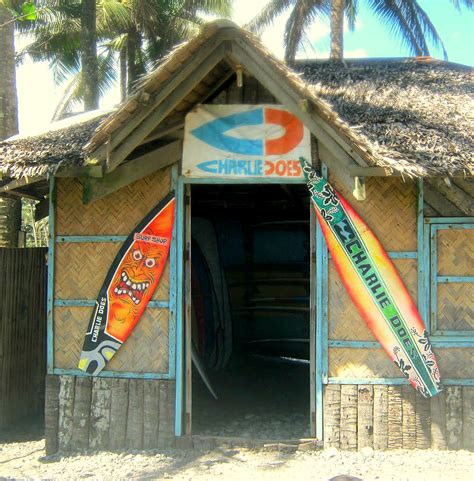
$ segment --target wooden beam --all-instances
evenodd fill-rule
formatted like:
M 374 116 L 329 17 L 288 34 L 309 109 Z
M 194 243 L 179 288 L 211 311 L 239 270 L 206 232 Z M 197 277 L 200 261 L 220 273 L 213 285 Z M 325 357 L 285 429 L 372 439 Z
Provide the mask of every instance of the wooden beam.
M 24 186 L 35 183 L 46 178 L 43 176 L 37 176 L 33 177 L 23 177 L 19 179 L 14 180 L 0 187 L 0 193 L 6 192 L 5 193 Z M 18 193 L 10 192 L 14 195 L 19 195 Z
M 441 216 L 446 217 L 460 217 L 464 215 L 462 211 L 455 205 L 447 199 L 434 187 L 426 181 L 424 183 L 424 196 L 425 202 L 441 215 Z
M 86 165 L 84 166 L 67 166 L 63 168 L 59 168 L 57 172 L 53 175 L 56 177 L 103 177 L 103 167 L 99 165 Z
M 427 182 L 438 191 L 443 196 L 447 199 L 466 215 L 469 216 L 474 216 L 474 203 L 472 197 L 468 194 L 462 189 L 453 183 L 449 186 L 440 178 L 430 178 Z
M 180 83 L 170 95 L 128 136 L 110 155 L 107 160 L 107 171 L 112 172 L 153 130 L 179 103 L 193 88 L 197 84 L 206 76 L 225 55 L 225 46 L 221 44 L 211 52 L 203 62 L 197 67 L 194 70 L 190 76 Z
M 113 150 L 121 143 L 127 139 L 138 126 L 154 112 L 156 108 L 178 89 L 180 88 L 183 83 L 193 77 L 196 70 L 208 59 L 209 53 L 214 51 L 223 41 L 222 35 L 218 34 L 203 44 L 190 60 L 185 63 L 181 69 L 173 74 L 167 82 L 159 89 L 157 94 L 152 98 L 147 106 L 137 109 L 137 113 L 126 121 L 121 128 L 112 134 L 108 142 L 100 146 L 94 151 L 90 153 L 90 160 L 85 163 L 98 163 L 106 160 L 108 150 Z M 199 83 L 199 79 L 194 83 Z
M 285 80 L 281 75 L 259 52 L 254 49 L 250 49 L 248 44 L 240 39 L 235 39 L 232 43 L 232 53 L 243 65 L 249 69 L 254 76 L 286 106 L 305 123 L 312 132 L 331 149 L 338 153 L 338 157 L 340 156 L 345 159 L 348 165 L 360 165 L 366 167 L 367 163 L 358 152 L 355 151 L 351 144 L 347 141 L 329 124 L 323 119 L 309 106 L 306 98 L 302 98 L 301 93 L 296 91 Z M 343 154 L 339 153 L 341 150 Z
M 118 167 L 117 169 L 101 178 L 86 178 L 83 189 L 83 203 L 87 204 L 104 197 L 135 181 L 140 179 L 158 170 L 168 166 L 180 160 L 182 153 L 182 140 L 177 140 L 160 148 L 143 155 L 128 162 Z
M 312 114 L 307 112 L 301 108 L 301 99 L 298 93 L 293 90 L 283 81 L 278 73 L 274 71 L 265 59 L 255 57 L 255 53 L 253 54 L 247 51 L 246 44 L 244 44 L 236 40 L 232 44 L 232 55 L 236 61 L 245 66 L 257 80 L 294 114 L 299 117 L 320 142 L 320 146 L 321 158 L 326 164 L 331 171 L 335 172 L 342 182 L 352 191 L 354 183 L 349 171 L 350 166 L 356 165 L 352 157 L 342 148 L 340 144 L 321 127 L 322 119 L 316 120 L 317 115 Z M 326 152 L 331 154 L 329 155 L 323 154 L 322 146 Z

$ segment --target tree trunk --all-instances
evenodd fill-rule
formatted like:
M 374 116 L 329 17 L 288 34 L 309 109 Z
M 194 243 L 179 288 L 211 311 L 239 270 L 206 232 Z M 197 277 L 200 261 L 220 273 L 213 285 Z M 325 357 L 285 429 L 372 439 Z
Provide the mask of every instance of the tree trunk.
M 82 71 L 84 90 L 84 111 L 97 109 L 99 105 L 98 71 L 96 23 L 96 0 L 82 0 L 81 13 L 81 53 Z
M 0 141 L 18 133 L 18 107 L 16 85 L 15 58 L 14 39 L 14 24 L 10 23 L 0 29 L 0 63 L 1 67 L 0 80 Z M 21 226 L 21 201 L 18 199 L 8 199 L 0 197 L 0 247 L 16 247 L 18 243 L 18 232 Z M 4 24 L 11 19 L 11 15 L 4 7 L 0 5 L 0 24 Z
M 332 0 L 331 13 L 331 20 L 330 24 L 331 30 L 331 44 L 330 59 L 333 60 L 339 61 L 343 59 L 343 40 L 344 18 L 344 0 Z
M 137 34 L 136 29 L 132 27 L 129 31 L 127 35 L 127 90 L 129 94 L 132 92 L 134 84 L 136 80 L 137 76 L 136 66 L 137 48 Z
M 119 58 L 120 76 L 119 80 L 120 84 L 120 96 L 121 102 L 125 101 L 127 94 L 127 51 L 125 46 L 119 51 Z

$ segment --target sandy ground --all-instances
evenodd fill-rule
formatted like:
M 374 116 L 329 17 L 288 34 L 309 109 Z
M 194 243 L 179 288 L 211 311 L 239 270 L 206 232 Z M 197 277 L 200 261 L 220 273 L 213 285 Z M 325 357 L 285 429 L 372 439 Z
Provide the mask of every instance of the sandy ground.
M 361 452 L 342 452 L 331 448 L 323 451 L 291 452 L 239 449 L 215 449 L 211 451 L 188 450 L 138 452 L 116 453 L 107 452 L 45 457 L 43 439 L 32 441 L 0 443 L 0 480 L 11 479 L 59 479 L 63 480 L 88 479 L 112 480 L 125 479 L 219 480 L 237 481 L 320 480 L 329 480 L 341 475 L 349 475 L 355 478 L 335 478 L 343 480 L 357 479 L 387 481 L 423 480 L 436 481 L 441 480 L 451 481 L 472 480 L 474 471 L 474 453 L 465 451 L 450 452 L 442 451 L 409 451 L 375 452 L 368 450 Z

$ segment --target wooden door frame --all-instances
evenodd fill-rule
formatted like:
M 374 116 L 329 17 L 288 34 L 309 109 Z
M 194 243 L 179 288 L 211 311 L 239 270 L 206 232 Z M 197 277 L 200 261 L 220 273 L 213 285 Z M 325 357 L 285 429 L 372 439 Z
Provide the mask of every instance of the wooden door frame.
M 178 269 L 176 289 L 177 293 L 176 378 L 175 430 L 176 437 L 192 434 L 192 373 L 191 350 L 191 192 L 191 186 L 195 184 L 214 184 L 229 185 L 246 184 L 250 185 L 261 184 L 305 184 L 304 180 L 300 179 L 251 178 L 221 179 L 213 177 L 205 178 L 188 178 L 181 175 L 178 179 L 177 200 L 177 237 Z M 325 277 L 320 275 L 323 251 L 320 237 L 321 233 L 316 221 L 314 210 L 310 207 L 310 252 L 310 370 L 310 422 L 311 436 L 322 439 L 322 389 L 323 353 L 317 355 L 316 348 L 322 345 L 322 330 L 321 295 L 319 294 L 318 281 Z

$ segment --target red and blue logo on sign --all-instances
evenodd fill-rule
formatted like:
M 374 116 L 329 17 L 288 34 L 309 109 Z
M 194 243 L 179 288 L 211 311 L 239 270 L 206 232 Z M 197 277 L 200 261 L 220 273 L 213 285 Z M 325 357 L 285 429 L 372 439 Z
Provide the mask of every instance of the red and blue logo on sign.
M 222 158 L 198 163 L 196 167 L 203 172 L 212 174 L 250 176 L 301 176 L 301 170 L 297 157 L 293 159 L 288 159 L 288 155 L 301 144 L 304 136 L 304 126 L 298 118 L 286 110 L 279 108 L 259 107 L 216 118 L 190 131 L 193 136 L 209 146 L 223 152 Z M 273 132 L 277 132 L 277 137 L 265 138 L 245 138 L 235 136 L 235 130 L 244 127 L 248 129 L 254 126 L 257 130 L 257 137 L 265 137 L 264 131 L 273 126 Z M 240 156 L 248 158 L 238 158 Z

